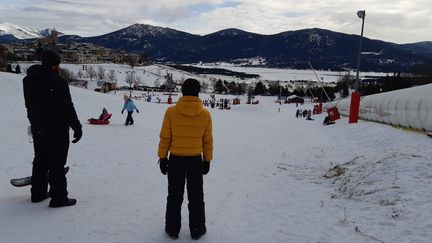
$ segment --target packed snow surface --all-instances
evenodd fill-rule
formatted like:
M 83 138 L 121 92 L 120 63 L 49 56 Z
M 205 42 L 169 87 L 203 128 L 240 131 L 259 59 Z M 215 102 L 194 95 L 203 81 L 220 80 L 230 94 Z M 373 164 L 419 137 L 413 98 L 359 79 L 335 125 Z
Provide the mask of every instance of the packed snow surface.
M 432 140 L 423 134 L 400 130 L 384 125 L 363 121 L 350 126 L 345 118 L 330 126 L 322 126 L 324 115 L 315 115 L 313 121 L 295 117 L 296 105 L 278 105 L 273 97 L 258 97 L 260 105 L 245 105 L 245 97 L 241 97 L 241 104 L 229 110 L 209 109 L 213 118 L 214 156 L 209 174 L 204 177 L 207 233 L 199 242 L 278 242 L 429 242 L 432 237 Z M 167 178 L 160 173 L 157 161 L 158 137 L 164 112 L 169 105 L 135 100 L 140 113 L 134 113 L 135 124 L 127 127 L 123 125 L 126 116 L 120 114 L 123 104 L 121 92 L 107 94 L 71 87 L 71 92 L 79 117 L 83 124 L 83 138 L 79 143 L 70 145 L 68 164 L 71 168 L 67 176 L 69 196 L 78 200 L 77 206 L 55 209 L 48 208 L 48 200 L 35 204 L 30 203 L 30 187 L 16 188 L 9 185 L 9 179 L 30 175 L 34 149 L 27 135 L 28 124 L 22 91 L 22 75 L 0 73 L 0 136 L 3 140 L 0 146 L 1 162 L 0 179 L 0 242 L 173 242 L 164 234 L 164 220 L 167 191 Z M 108 126 L 87 125 L 86 120 L 99 115 L 104 106 L 113 116 Z M 191 242 L 188 227 L 187 198 L 185 194 L 182 227 L 178 242 Z M 311 103 L 297 108 L 312 109 Z M 156 93 L 165 102 L 167 97 Z M 218 94 L 216 98 L 229 98 Z

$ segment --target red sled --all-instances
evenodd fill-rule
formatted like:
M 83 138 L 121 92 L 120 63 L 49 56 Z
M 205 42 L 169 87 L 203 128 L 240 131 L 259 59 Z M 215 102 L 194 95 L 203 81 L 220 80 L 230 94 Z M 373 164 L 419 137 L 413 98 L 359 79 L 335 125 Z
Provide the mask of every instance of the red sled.
M 108 125 L 109 123 L 109 121 L 105 120 L 92 119 L 88 119 L 89 124 L 96 125 Z
M 88 119 L 89 124 L 96 125 L 108 125 L 110 123 L 108 119 L 112 118 L 111 117 L 111 114 L 108 114 L 106 118 L 105 116 L 105 119 L 99 120 L 101 119 L 93 119 L 95 118 Z

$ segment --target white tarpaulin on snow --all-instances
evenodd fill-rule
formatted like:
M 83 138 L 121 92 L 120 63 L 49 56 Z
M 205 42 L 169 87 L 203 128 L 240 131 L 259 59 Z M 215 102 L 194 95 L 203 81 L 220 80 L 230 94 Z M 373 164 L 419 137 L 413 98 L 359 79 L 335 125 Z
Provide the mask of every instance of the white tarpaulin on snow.
M 429 131 L 432 131 L 432 84 L 420 86 L 372 95 L 361 97 L 359 116 L 361 119 L 399 126 Z M 336 106 L 341 114 L 349 116 L 350 98 L 325 104 L 325 108 Z

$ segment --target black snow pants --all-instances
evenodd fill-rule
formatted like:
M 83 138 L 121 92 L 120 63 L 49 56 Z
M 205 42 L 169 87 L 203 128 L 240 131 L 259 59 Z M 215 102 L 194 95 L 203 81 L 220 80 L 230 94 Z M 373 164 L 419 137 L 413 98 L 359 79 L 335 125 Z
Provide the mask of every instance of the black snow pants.
M 47 196 L 48 182 L 50 186 L 49 194 L 54 201 L 61 201 L 67 198 L 68 193 L 67 190 L 67 183 L 64 171 L 64 167 L 66 163 L 69 146 L 69 132 L 66 133 L 48 136 L 38 135 L 33 135 L 34 151 L 35 157 L 34 157 L 32 174 L 31 189 L 32 198 L 43 198 Z
M 134 123 L 134 121 L 132 117 L 133 111 L 131 111 L 129 112 L 128 110 L 128 114 L 126 120 L 125 125 L 130 125 Z
M 167 200 L 165 229 L 171 233 L 178 234 L 181 227 L 181 207 L 183 200 L 185 182 L 187 181 L 187 188 L 189 216 L 189 225 L 190 229 L 202 229 L 205 225 L 205 209 L 203 187 L 202 160 L 201 156 L 180 156 L 170 155 L 168 169 L 168 195 Z

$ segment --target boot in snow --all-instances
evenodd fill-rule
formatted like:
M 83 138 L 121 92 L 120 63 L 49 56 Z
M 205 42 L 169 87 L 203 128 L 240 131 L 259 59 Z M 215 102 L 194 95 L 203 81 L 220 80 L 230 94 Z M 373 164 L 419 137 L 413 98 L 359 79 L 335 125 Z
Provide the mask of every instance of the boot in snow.
M 60 207 L 71 206 L 75 205 L 77 201 L 76 199 L 71 199 L 67 198 L 64 200 L 58 201 L 52 200 L 50 201 L 49 206 L 51 208 L 56 208 Z
M 191 237 L 193 240 L 197 240 L 201 238 L 202 236 L 206 234 L 206 228 L 205 226 L 202 228 L 191 228 L 190 231 Z

